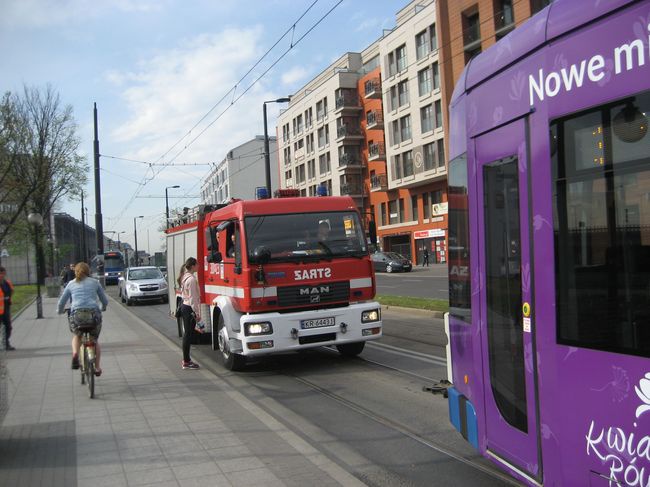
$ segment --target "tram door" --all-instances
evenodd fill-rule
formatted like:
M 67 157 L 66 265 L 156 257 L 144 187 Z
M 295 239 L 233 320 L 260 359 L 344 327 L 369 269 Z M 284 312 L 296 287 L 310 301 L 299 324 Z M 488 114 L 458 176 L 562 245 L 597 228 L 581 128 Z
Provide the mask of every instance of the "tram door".
M 535 371 L 536 367 L 534 336 L 535 329 L 531 311 L 534 280 L 530 258 L 531 254 L 529 202 L 531 183 L 528 178 L 529 163 L 527 155 L 526 120 L 519 120 L 475 138 L 476 179 L 478 188 L 478 224 L 480 271 L 482 345 L 484 370 L 487 445 L 488 453 L 499 462 L 513 466 L 529 477 L 535 478 L 541 476 L 541 463 L 538 439 L 537 400 Z

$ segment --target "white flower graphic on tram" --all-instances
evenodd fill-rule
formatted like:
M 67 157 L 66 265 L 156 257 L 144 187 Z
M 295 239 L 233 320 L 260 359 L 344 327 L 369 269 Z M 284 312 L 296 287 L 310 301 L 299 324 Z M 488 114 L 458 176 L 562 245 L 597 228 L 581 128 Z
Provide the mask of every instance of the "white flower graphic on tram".
M 639 398 L 645 403 L 637 407 L 636 412 L 636 417 L 638 418 L 644 413 L 650 410 L 650 371 L 644 375 L 646 376 L 639 381 L 639 386 L 635 386 L 635 390 Z

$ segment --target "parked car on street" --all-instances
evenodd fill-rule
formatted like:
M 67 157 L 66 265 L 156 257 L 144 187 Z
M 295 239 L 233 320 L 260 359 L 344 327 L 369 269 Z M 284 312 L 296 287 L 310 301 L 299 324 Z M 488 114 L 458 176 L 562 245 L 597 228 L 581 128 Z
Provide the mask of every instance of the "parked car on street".
M 412 269 L 412 262 L 404 256 L 394 252 L 374 252 L 371 256 L 375 272 L 410 272 Z
M 121 300 L 130 306 L 136 301 L 159 300 L 163 302 L 168 302 L 168 286 L 165 278 L 159 268 L 154 266 L 142 266 L 140 267 L 132 267 L 125 270 L 124 276 L 119 279 L 118 284 L 118 293 Z

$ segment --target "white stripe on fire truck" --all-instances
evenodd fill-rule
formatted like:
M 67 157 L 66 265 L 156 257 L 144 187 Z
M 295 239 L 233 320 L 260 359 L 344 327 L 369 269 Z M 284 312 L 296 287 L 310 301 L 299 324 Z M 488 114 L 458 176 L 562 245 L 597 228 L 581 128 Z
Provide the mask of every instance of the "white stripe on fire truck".
M 244 298 L 244 288 L 237 287 L 237 288 L 225 286 L 207 285 L 205 287 L 206 292 L 213 294 L 229 296 L 240 298 Z
M 274 287 L 261 287 L 251 288 L 251 298 L 260 298 L 273 297 L 277 297 L 277 287 L 273 286 Z
M 350 282 L 350 288 L 352 289 L 361 288 L 372 287 L 372 279 L 370 278 L 360 278 L 358 279 L 351 279 Z

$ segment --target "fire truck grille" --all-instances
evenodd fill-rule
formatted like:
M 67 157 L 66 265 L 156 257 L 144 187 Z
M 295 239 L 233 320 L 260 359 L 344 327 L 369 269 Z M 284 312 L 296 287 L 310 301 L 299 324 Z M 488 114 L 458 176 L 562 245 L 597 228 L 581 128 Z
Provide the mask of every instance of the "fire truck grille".
M 340 282 L 331 282 L 319 284 L 308 284 L 296 286 L 278 287 L 278 303 L 280 307 L 309 305 L 318 305 L 323 303 L 340 302 L 345 302 L 349 301 L 349 281 L 344 281 Z

